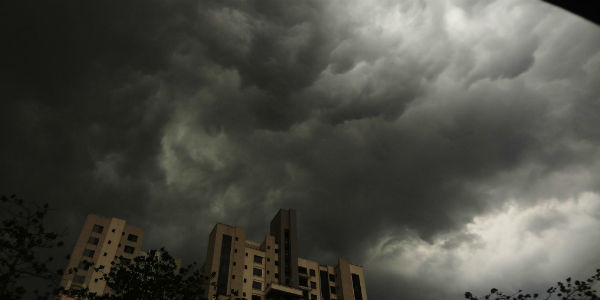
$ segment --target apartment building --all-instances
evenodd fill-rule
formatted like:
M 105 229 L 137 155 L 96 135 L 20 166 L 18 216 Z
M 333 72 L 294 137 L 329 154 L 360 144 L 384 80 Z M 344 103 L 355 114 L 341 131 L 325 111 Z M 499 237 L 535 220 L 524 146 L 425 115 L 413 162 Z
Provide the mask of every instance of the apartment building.
M 363 268 L 340 258 L 336 267 L 325 265 L 312 260 L 298 257 L 296 218 L 296 211 L 291 210 L 280 210 L 270 223 L 270 231 L 261 243 L 246 240 L 246 232 L 244 228 L 222 224 L 216 224 L 209 236 L 208 250 L 204 267 L 205 274 L 213 277 L 206 291 L 208 299 L 284 300 L 367 300 Z
M 127 224 L 126 221 L 116 218 L 111 218 L 90 214 L 86 219 L 68 263 L 65 273 L 61 280 L 61 284 L 66 290 L 75 289 L 89 288 L 90 292 L 96 293 L 100 295 L 105 293 L 107 289 L 105 281 L 97 279 L 102 276 L 89 265 L 91 263 L 96 266 L 104 266 L 104 272 L 109 272 L 111 267 L 111 262 L 116 258 L 121 257 L 125 260 L 132 260 L 137 256 L 145 254 L 141 251 L 141 247 L 144 237 L 144 229 Z M 63 299 L 69 299 L 69 296 L 63 296 Z

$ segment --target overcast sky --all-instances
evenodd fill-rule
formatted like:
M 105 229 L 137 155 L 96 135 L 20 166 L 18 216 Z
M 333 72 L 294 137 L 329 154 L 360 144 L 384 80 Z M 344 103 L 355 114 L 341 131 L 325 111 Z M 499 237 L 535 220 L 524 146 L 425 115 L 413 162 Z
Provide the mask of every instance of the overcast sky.
M 365 267 L 369 299 L 460 299 L 465 290 L 482 291 L 494 287 L 509 291 L 521 288 L 542 291 L 552 283 L 571 275 L 584 278 L 600 265 L 600 26 L 537 0 L 355 0 L 73 1 L 16 1 L 3 5 L 0 122 L 0 194 L 17 194 L 30 201 L 49 202 L 55 210 L 50 224 L 57 230 L 67 229 L 65 252 L 69 252 L 88 212 L 122 218 L 147 230 L 145 248 L 165 247 L 186 262 L 203 261 L 209 232 L 216 221 L 246 227 L 251 238 L 260 242 L 268 230 L 268 223 L 280 207 L 297 209 L 301 256 L 335 265 L 339 255 Z

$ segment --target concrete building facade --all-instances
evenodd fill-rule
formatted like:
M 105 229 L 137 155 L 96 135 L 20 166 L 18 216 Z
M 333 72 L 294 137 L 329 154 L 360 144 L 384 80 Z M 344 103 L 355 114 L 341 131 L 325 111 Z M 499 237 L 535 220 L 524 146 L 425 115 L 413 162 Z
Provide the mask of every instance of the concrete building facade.
M 246 232 L 244 228 L 217 223 L 210 234 L 204 270 L 205 274 L 212 278 L 206 292 L 207 299 L 286 300 L 367 300 L 363 268 L 340 258 L 336 267 L 324 265 L 312 260 L 298 257 L 296 214 L 294 210 L 280 210 L 270 223 L 270 231 L 261 243 L 246 240 Z
M 121 257 L 126 260 L 132 260 L 136 257 L 143 254 L 141 248 L 144 237 L 144 231 L 142 228 L 126 224 L 126 221 L 116 218 L 111 218 L 90 214 L 86 219 L 70 257 L 68 265 L 64 274 L 61 280 L 61 286 L 67 290 L 76 289 L 89 288 L 90 292 L 96 293 L 100 295 L 106 293 L 107 289 L 105 281 L 97 279 L 102 275 L 94 271 L 94 267 L 90 267 L 90 263 L 96 266 L 104 266 L 104 272 L 109 272 L 111 267 L 111 262 L 117 258 Z

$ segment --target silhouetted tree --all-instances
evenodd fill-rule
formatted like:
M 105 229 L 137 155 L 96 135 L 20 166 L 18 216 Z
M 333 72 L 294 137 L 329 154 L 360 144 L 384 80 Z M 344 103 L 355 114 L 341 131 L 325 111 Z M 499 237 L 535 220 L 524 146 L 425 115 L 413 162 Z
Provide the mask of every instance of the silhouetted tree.
M 520 299 L 559 299 L 566 300 L 570 299 L 577 300 L 595 300 L 600 299 L 600 294 L 594 287 L 594 283 L 600 280 L 600 269 L 597 269 L 595 274 L 591 276 L 587 279 L 582 281 L 577 280 L 573 280 L 569 277 L 563 282 L 559 281 L 556 285 L 547 289 L 545 296 L 542 296 L 538 293 L 525 293 L 521 290 L 515 293 L 509 295 L 502 292 L 495 288 L 491 289 L 490 293 L 481 298 L 475 296 L 470 292 L 465 292 L 465 298 L 471 300 L 479 300 L 484 299 L 497 300 Z
M 196 262 L 180 269 L 176 260 L 163 249 L 150 251 L 145 255 L 138 256 L 131 261 L 121 256 L 111 263 L 110 271 L 102 266 L 94 266 L 94 270 L 101 275 L 96 279 L 105 281 L 111 292 L 101 295 L 95 295 L 86 289 L 75 291 L 60 291 L 75 297 L 86 298 L 92 300 L 177 300 L 182 299 L 197 300 L 206 299 L 203 295 L 208 280 L 196 267 Z
M 39 251 L 62 246 L 63 242 L 57 241 L 59 234 L 49 231 L 44 226 L 44 219 L 48 212 L 48 204 L 38 205 L 31 203 L 27 203 L 15 195 L 9 197 L 2 195 L 0 199 L 0 299 L 21 299 L 31 290 L 24 287 L 24 281 L 34 278 L 45 280 L 51 285 L 56 285 L 58 274 L 49 270 L 47 264 L 53 260 L 52 256 L 45 257 Z M 34 289 L 34 298 L 44 299 L 49 296 L 50 292 L 41 293 Z
M 122 257 L 112 262 L 110 269 L 89 264 L 100 275 L 96 279 L 105 281 L 111 292 L 104 295 L 96 295 L 85 289 L 68 291 L 58 286 L 62 270 L 51 271 L 48 265 L 54 257 L 46 256 L 40 252 L 63 246 L 63 242 L 58 240 L 60 235 L 45 228 L 44 220 L 49 211 L 48 204 L 40 205 L 29 203 L 14 195 L 9 197 L 0 195 L 0 299 L 17 300 L 32 296 L 36 299 L 54 299 L 58 295 L 67 294 L 76 298 L 95 300 L 196 300 L 204 300 L 204 291 L 211 283 L 210 281 L 214 274 L 208 277 L 202 275 L 195 263 L 180 268 L 176 260 L 163 249 L 150 251 L 145 255 L 138 256 L 131 261 Z M 33 289 L 24 283 L 31 278 L 46 281 L 48 288 L 43 292 Z

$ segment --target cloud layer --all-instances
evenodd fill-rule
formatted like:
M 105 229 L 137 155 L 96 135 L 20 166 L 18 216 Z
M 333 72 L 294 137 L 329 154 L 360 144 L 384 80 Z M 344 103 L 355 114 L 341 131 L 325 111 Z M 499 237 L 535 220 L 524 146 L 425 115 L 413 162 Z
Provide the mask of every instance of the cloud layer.
M 68 227 L 73 238 L 87 212 L 122 217 L 148 230 L 148 247 L 165 246 L 186 260 L 202 260 L 208 232 L 216 221 L 248 227 L 251 238 L 261 239 L 278 207 L 298 209 L 301 255 L 333 264 L 338 255 L 367 267 L 369 297 L 376 299 L 436 299 L 459 296 L 466 289 L 487 289 L 491 284 L 513 289 L 520 284 L 538 287 L 574 273 L 586 273 L 577 267 L 600 262 L 596 249 L 598 219 L 600 116 L 600 30 L 595 25 L 538 1 L 407 0 L 403 1 L 154 1 L 85 4 L 66 0 L 63 5 L 9 3 L 6 31 L 8 54 L 3 55 L 1 124 L 4 146 L 0 149 L 1 191 L 52 204 L 62 213 L 55 226 Z M 503 252 L 496 251 L 499 242 L 509 247 Z M 507 273 L 524 274 L 506 281 Z

